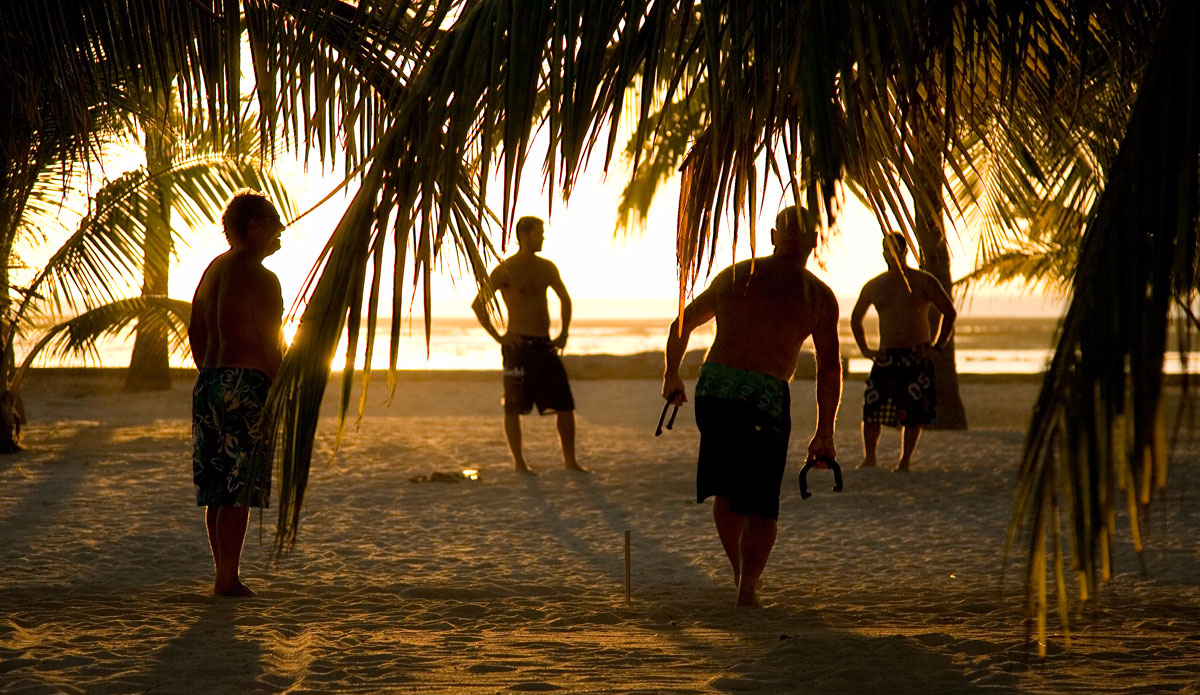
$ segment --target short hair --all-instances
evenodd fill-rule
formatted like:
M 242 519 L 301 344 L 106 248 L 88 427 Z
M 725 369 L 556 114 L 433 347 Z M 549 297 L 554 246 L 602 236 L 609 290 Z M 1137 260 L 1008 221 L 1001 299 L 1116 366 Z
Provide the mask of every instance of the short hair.
M 515 231 L 516 237 L 519 243 L 523 233 L 527 233 L 539 227 L 544 228 L 544 220 L 535 216 L 524 216 L 519 218 L 516 224 Z
M 884 234 L 884 241 L 895 254 L 897 260 L 902 260 L 907 256 L 908 250 L 907 237 L 901 232 L 895 231 Z
M 785 208 L 778 213 L 775 220 L 775 228 L 778 233 L 796 235 L 803 245 L 810 248 L 815 248 L 817 243 L 816 216 L 803 206 L 793 205 Z
M 273 206 L 269 199 L 261 192 L 246 187 L 235 192 L 227 204 L 221 218 L 223 230 L 226 237 L 231 243 L 234 239 L 245 240 L 250 220 L 264 212 L 267 206 Z

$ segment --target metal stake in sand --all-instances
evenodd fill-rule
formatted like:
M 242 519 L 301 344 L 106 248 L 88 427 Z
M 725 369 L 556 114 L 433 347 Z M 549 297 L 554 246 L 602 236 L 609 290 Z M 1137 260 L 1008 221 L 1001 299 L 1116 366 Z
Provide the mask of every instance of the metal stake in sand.
M 630 531 L 625 529 L 624 538 L 625 577 L 625 599 L 627 605 L 631 604 L 630 569 L 631 565 L 630 556 Z

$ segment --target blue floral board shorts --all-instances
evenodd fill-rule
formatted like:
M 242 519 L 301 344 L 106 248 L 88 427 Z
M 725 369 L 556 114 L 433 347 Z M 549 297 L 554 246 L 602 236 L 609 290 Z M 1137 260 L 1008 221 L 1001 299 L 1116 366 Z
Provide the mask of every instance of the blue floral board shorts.
M 201 369 L 193 391 L 192 429 L 194 442 L 193 469 L 197 505 L 269 507 L 273 436 L 263 411 L 272 380 L 263 372 L 253 368 L 221 367 Z
M 701 438 L 697 467 L 697 503 L 714 496 L 728 497 L 731 511 L 743 515 L 755 514 L 768 519 L 777 519 L 779 514 L 779 498 L 790 436 L 790 392 L 787 382 L 763 373 L 730 367 L 715 363 L 705 363 L 701 369 L 695 390 L 695 414 Z

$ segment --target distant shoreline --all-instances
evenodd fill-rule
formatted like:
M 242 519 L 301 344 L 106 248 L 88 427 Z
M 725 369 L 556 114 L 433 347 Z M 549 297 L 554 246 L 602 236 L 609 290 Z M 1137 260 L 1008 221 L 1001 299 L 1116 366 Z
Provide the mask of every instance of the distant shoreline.
M 126 369 L 122 367 L 32 367 L 26 378 L 36 388 L 37 378 L 68 377 L 83 378 L 122 383 Z M 501 370 L 396 370 L 398 381 L 500 381 Z M 999 384 L 1008 383 L 1039 383 L 1044 375 L 1040 373 L 959 373 L 958 378 L 961 383 Z M 617 373 L 613 370 L 605 370 L 602 374 L 577 373 L 572 375 L 572 379 L 659 379 L 662 373 Z M 181 384 L 189 383 L 195 378 L 196 370 L 188 368 L 171 368 L 172 381 Z M 374 369 L 371 374 L 373 383 L 386 381 L 386 370 Z M 866 375 L 861 373 L 847 373 L 844 380 L 862 382 Z M 1179 375 L 1167 375 L 1165 383 L 1174 384 L 1181 382 Z M 330 376 L 331 381 L 341 378 L 342 370 L 333 370 Z M 795 381 L 811 381 L 811 377 L 799 376 Z M 356 379 L 361 379 L 361 372 L 357 372 Z M 601 358 L 615 356 L 588 356 Z

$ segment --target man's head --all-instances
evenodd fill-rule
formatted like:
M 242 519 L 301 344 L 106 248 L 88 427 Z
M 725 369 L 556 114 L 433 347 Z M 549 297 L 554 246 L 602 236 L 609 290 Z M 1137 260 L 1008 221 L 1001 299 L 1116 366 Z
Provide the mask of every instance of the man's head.
M 894 265 L 904 265 L 908 250 L 907 241 L 905 236 L 902 232 L 894 231 L 884 235 L 882 247 L 884 257 L 889 266 Z
M 222 216 L 223 231 L 232 248 L 245 248 L 265 256 L 269 255 L 280 248 L 279 235 L 285 228 L 276 209 L 263 193 L 249 189 L 238 190 L 227 204 Z
M 515 232 L 519 247 L 537 253 L 542 250 L 544 239 L 544 223 L 542 219 L 532 216 L 524 216 L 517 221 Z
M 778 213 L 771 234 L 771 239 L 777 254 L 793 254 L 806 258 L 816 246 L 817 240 L 816 220 L 814 215 L 802 206 L 789 206 Z

